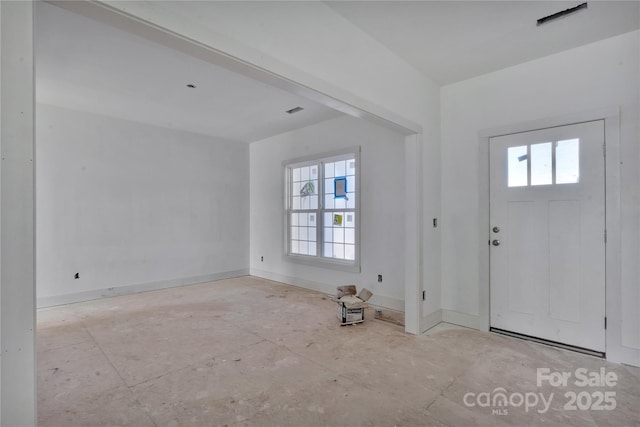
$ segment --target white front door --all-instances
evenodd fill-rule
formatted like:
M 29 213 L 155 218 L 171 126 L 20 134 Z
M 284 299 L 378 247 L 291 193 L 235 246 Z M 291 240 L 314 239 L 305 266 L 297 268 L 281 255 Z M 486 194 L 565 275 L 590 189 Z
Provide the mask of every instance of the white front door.
M 605 202 L 604 121 L 601 120 L 490 138 L 490 293 L 491 327 L 599 352 L 605 352 Z

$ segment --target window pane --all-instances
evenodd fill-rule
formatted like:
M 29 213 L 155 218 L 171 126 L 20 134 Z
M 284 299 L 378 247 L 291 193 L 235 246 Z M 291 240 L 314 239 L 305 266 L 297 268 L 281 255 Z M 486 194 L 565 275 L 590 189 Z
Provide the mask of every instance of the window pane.
M 291 229 L 291 239 L 296 240 L 299 238 L 299 229 L 297 226 L 293 226 Z
M 337 177 L 341 177 L 346 175 L 346 161 L 342 160 L 342 161 L 335 162 L 335 176 Z
M 347 212 L 345 215 L 345 226 L 348 227 L 355 227 L 355 214 L 352 212 Z
M 580 170 L 579 163 L 579 139 L 574 139 L 570 140 L 558 141 L 556 144 L 556 184 L 563 184 L 578 183 L 579 181 Z
M 306 213 L 303 213 L 299 214 L 299 225 L 302 226 L 307 226 L 308 224 L 308 216 Z
M 317 194 L 317 180 L 308 180 L 297 183 L 294 183 L 293 190 L 293 195 L 298 195 L 302 197 L 308 197 L 312 195 Z
M 344 198 L 340 198 L 338 199 L 334 199 L 334 208 L 337 209 L 342 209 L 346 208 L 346 199 Z
M 294 168 L 292 172 L 292 181 L 296 182 L 299 181 L 300 181 L 300 168 Z
M 301 181 L 308 181 L 309 179 L 309 170 L 310 168 L 308 166 L 306 167 L 301 168 L 301 175 L 300 177 Z
M 333 245 L 331 244 L 325 244 L 323 250 L 323 256 L 326 257 L 332 258 L 333 256 Z
M 309 197 L 300 197 L 300 209 L 310 209 L 310 202 Z
M 356 164 L 355 159 L 350 159 L 346 161 L 347 163 L 347 175 L 355 175 L 355 166 Z
M 307 239 L 311 242 L 315 242 L 316 240 L 316 228 L 314 227 L 308 227 L 308 232 Z
M 355 229 L 351 228 L 345 228 L 344 233 L 344 239 L 345 243 L 354 244 L 355 244 Z
M 324 242 L 332 242 L 333 240 L 333 228 L 331 227 L 325 227 L 324 230 Z
M 317 254 L 316 247 L 316 243 L 314 242 L 310 242 L 308 245 L 308 254 L 314 256 Z
M 325 211 L 323 220 L 325 228 L 326 227 L 331 227 L 333 224 L 333 219 L 332 215 L 334 215 L 330 212 L 326 212 Z
M 317 209 L 318 207 L 318 196 L 309 196 L 309 209 Z
M 354 260 L 355 258 L 355 245 L 345 244 L 344 248 L 344 258 L 348 260 Z
M 316 180 L 318 177 L 318 166 L 316 165 L 314 165 L 310 167 L 310 177 L 308 177 L 312 180 Z
M 333 194 L 328 194 L 326 195 L 325 196 L 325 201 L 324 208 L 327 209 L 334 209 L 335 207 L 334 199 Z
M 333 196 L 334 192 L 334 185 L 333 183 L 334 179 L 332 178 L 330 179 L 325 179 L 324 182 L 324 190 L 325 194 L 329 194 Z
M 356 181 L 355 176 L 348 176 L 347 179 L 347 189 L 348 193 L 355 193 L 356 186 L 355 185 Z M 348 196 L 351 197 L 351 195 Z
M 334 227 L 333 234 L 333 241 L 339 243 L 344 243 L 344 229 L 336 227 Z
M 332 178 L 335 176 L 334 169 L 334 163 L 332 162 L 325 164 L 325 178 Z
M 343 259 L 344 259 L 344 244 L 336 243 L 334 243 L 333 246 L 334 258 Z
M 308 242 L 304 241 L 299 241 L 299 253 L 302 254 L 307 255 L 308 253 Z
M 344 224 L 345 217 L 343 212 L 336 212 L 332 214 L 332 223 L 334 227 L 342 227 Z
M 298 196 L 293 196 L 292 199 L 292 209 L 296 210 L 301 209 L 301 204 L 300 197 Z
M 301 185 L 303 185 L 299 182 L 293 182 L 292 187 L 292 196 L 298 196 L 300 195 Z
M 291 225 L 294 226 L 298 225 L 298 214 L 296 213 L 292 213 L 291 216 Z
M 528 163 L 527 154 L 527 146 L 520 146 L 516 147 L 508 147 L 508 186 L 511 187 L 528 186 L 527 173 L 527 167 Z
M 552 147 L 550 142 L 545 143 L 532 144 L 530 148 L 531 152 L 531 185 L 548 185 L 552 184 Z
M 292 240 L 291 245 L 291 252 L 294 253 L 299 253 L 299 248 L 298 241 L 296 240 Z

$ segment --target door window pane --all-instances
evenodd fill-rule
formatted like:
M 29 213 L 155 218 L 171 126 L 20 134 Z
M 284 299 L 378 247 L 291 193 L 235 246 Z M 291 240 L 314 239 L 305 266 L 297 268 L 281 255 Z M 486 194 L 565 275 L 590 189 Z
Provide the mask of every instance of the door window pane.
M 528 159 L 527 152 L 527 146 L 520 146 L 516 147 L 508 147 L 508 187 L 515 187 L 526 186 L 528 185 L 527 172 Z
M 579 163 L 579 139 L 573 139 L 569 140 L 559 141 L 556 144 L 556 184 L 563 184 L 578 183 L 579 181 L 580 170 Z
M 531 160 L 531 185 L 548 185 L 552 184 L 552 146 L 550 142 L 545 143 L 533 144 L 530 146 Z

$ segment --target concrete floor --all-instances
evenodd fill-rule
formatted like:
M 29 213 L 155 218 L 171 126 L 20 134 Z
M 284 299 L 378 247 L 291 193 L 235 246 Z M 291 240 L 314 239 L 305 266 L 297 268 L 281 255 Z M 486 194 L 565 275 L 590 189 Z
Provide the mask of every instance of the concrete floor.
M 38 412 L 40 425 L 60 427 L 106 425 L 151 426 L 493 426 L 515 425 L 640 426 L 640 369 L 609 363 L 592 357 L 506 337 L 442 324 L 419 338 L 405 334 L 401 327 L 369 318 L 363 324 L 340 327 L 335 314 L 338 308 L 325 295 L 252 277 L 247 277 L 44 309 L 38 312 Z M 616 373 L 618 380 L 614 387 L 579 387 L 574 384 L 576 368 Z M 583 392 L 581 406 L 598 401 L 599 392 L 615 392 L 614 410 L 564 409 L 570 391 Z M 552 387 L 546 380 L 539 388 L 536 383 L 537 367 L 572 373 L 567 386 Z M 478 406 L 499 394 L 501 386 L 508 400 L 506 406 Z M 540 401 L 534 408 L 534 394 L 547 400 L 554 394 L 547 412 Z M 532 403 L 527 411 L 523 399 Z

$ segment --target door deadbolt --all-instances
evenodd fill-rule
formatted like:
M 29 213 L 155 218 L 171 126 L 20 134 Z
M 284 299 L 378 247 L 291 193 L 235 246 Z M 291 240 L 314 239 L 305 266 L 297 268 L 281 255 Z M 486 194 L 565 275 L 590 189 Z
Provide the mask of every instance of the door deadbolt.
M 494 226 L 492 229 L 493 232 L 495 233 L 499 233 L 500 229 L 498 226 Z
M 500 245 L 500 241 L 496 239 L 492 241 L 492 245 L 494 246 L 498 246 Z

